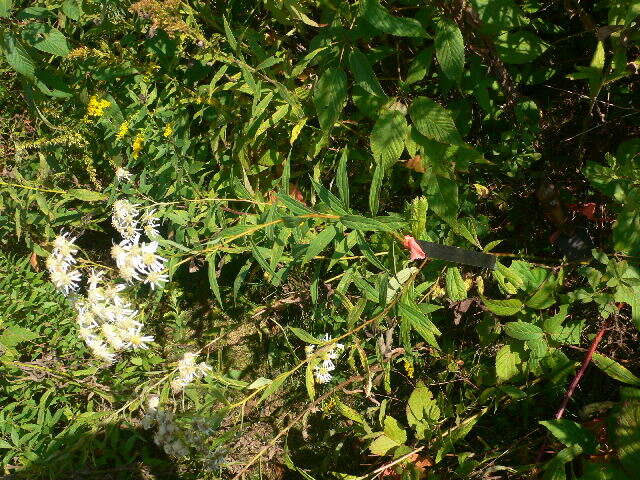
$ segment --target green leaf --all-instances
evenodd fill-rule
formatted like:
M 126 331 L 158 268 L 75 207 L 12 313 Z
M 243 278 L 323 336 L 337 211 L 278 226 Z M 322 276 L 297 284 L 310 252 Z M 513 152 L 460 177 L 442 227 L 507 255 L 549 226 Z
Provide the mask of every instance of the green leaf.
M 511 345 L 505 345 L 497 352 L 495 365 L 497 378 L 502 381 L 508 380 L 518 374 L 518 367 L 522 362 L 522 361 L 518 352 L 512 350 Z
M 598 353 L 594 353 L 592 360 L 596 366 L 609 376 L 621 382 L 631 385 L 640 386 L 640 379 L 625 367 L 616 361 L 604 355 Z
M 499 36 L 496 41 L 496 49 L 499 55 L 504 62 L 510 64 L 522 64 L 531 62 L 540 56 L 549 46 L 534 34 L 528 31 L 521 31 L 508 32 Z
M 370 212 L 374 215 L 378 214 L 380 193 L 384 178 L 384 173 L 385 169 L 383 163 L 377 163 L 374 168 L 372 179 L 370 186 L 369 197 L 369 204 Z
M 380 456 L 386 455 L 388 451 L 400 445 L 399 443 L 383 434 L 378 437 L 369 445 L 369 449 L 372 454 Z
M 224 308 L 221 296 L 217 279 L 216 264 L 216 254 L 214 253 L 207 256 L 208 268 L 208 274 L 209 284 L 212 291 L 217 299 L 220 306 Z
M 324 342 L 318 339 L 312 335 L 302 328 L 288 326 L 288 327 L 296 337 L 305 342 L 311 344 L 320 344 Z
M 450 79 L 458 83 L 462 76 L 465 61 L 464 42 L 462 34 L 458 26 L 453 20 L 447 18 L 438 23 L 438 29 L 434 44 L 438 61 L 445 75 Z
M 83 14 L 82 5 L 82 0 L 64 0 L 62 7 L 63 13 L 73 20 L 78 21 Z
M 0 336 L 0 343 L 6 347 L 14 347 L 20 343 L 30 341 L 38 337 L 39 335 L 26 328 L 19 326 L 15 325 L 11 326 L 4 330 Z
M 409 322 L 412 328 L 430 345 L 436 348 L 440 348 L 437 342 L 436 336 L 441 334 L 437 327 L 431 321 L 426 314 L 410 305 L 400 304 L 399 309 L 400 316 Z
M 513 338 L 526 341 L 529 340 L 535 340 L 540 339 L 543 335 L 543 330 L 539 327 L 530 323 L 519 321 L 515 322 L 511 322 L 504 325 L 504 329 L 506 334 Z
M 458 209 L 458 183 L 448 178 L 425 174 L 423 177 L 422 185 L 424 193 L 428 198 L 429 208 L 439 216 L 445 219 L 451 219 L 453 222 L 456 217 Z
M 384 420 L 384 434 L 399 444 L 403 444 L 407 439 L 407 434 L 405 430 L 401 428 L 397 420 L 392 417 L 387 415 Z
M 381 222 L 374 219 L 356 215 L 343 215 L 340 219 L 340 221 L 345 227 L 360 231 L 393 231 L 393 229 Z
M 420 23 L 416 19 L 410 18 L 396 17 L 390 14 L 387 9 L 381 6 L 378 0 L 363 0 L 361 9 L 362 14 L 369 24 L 382 32 L 397 36 L 410 37 L 426 37 L 426 32 Z
M 372 94 L 377 96 L 384 97 L 386 96 L 366 56 L 356 48 L 350 52 L 349 59 L 349 63 L 352 74 L 353 73 L 355 80 L 363 89 Z
M 450 112 L 432 100 L 426 97 L 416 97 L 408 110 L 413 123 L 419 132 L 427 138 L 441 143 L 450 144 L 458 144 L 463 143 L 460 135 L 457 130 L 452 116 Z
M 591 432 L 577 423 L 567 419 L 554 419 L 556 420 L 542 421 L 538 422 L 544 426 L 560 441 L 567 446 L 579 445 L 585 453 L 590 453 L 596 449 L 597 441 Z
M 7 63 L 17 72 L 29 78 L 33 78 L 35 73 L 35 64 L 34 62 L 25 48 L 10 32 L 5 32 L 3 36 L 2 47 Z
M 321 252 L 332 242 L 335 237 L 337 233 L 336 226 L 330 225 L 313 238 L 308 247 L 302 262 L 304 264 L 316 256 Z
M 428 73 L 432 62 L 433 54 L 433 47 L 428 47 L 420 52 L 415 58 L 409 66 L 406 78 L 404 82 L 407 86 L 423 80 Z
M 386 168 L 390 167 L 394 163 L 400 158 L 405 146 L 405 139 L 408 133 L 408 126 L 404 116 L 401 112 L 394 110 L 390 110 L 382 113 L 376 122 L 371 133 L 370 138 L 371 149 L 375 160 Z
M 554 456 L 546 465 L 543 480 L 566 480 L 566 469 L 565 465 L 573 460 L 582 453 L 582 448 L 577 445 L 574 445 L 563 449 Z M 584 480 L 584 476 L 580 478 Z
M 330 129 L 337 121 L 344 106 L 347 98 L 347 78 L 343 70 L 338 68 L 330 68 L 323 73 L 315 86 L 313 94 L 316 111 L 321 128 L 326 131 Z
M 637 478 L 637 474 L 640 470 L 640 401 L 630 401 L 622 404 L 620 411 L 616 415 L 614 428 L 611 437 L 616 448 L 617 455 L 624 469 L 630 476 L 629 478 Z
M 336 182 L 340 198 L 344 204 L 348 210 L 350 201 L 349 196 L 349 185 L 347 169 L 348 149 L 344 148 L 338 164 L 336 176 Z
M 453 301 L 459 301 L 467 298 L 467 287 L 462 277 L 458 267 L 450 267 L 446 269 L 445 280 L 445 286 L 448 298 Z
M 353 421 L 362 425 L 367 429 L 370 428 L 364 417 L 360 413 L 336 399 L 336 407 L 341 414 L 345 417 Z
M 482 296 L 481 297 L 486 308 L 497 315 L 504 316 L 508 316 L 513 315 L 517 313 L 522 310 L 524 305 L 521 301 L 517 299 L 497 300 L 489 299 Z
M 229 44 L 234 51 L 237 51 L 238 47 L 238 45 L 235 37 L 229 25 L 227 18 L 223 14 L 223 25 L 225 34 L 227 38 L 227 40 Z
M 426 387 L 422 381 L 418 381 L 415 388 L 409 398 L 406 409 L 407 421 L 409 425 L 415 429 L 417 438 L 421 439 L 425 438 L 429 425 L 438 421 L 441 414 L 440 409 L 430 390 Z
M 13 0 L 0 0 L 0 18 L 8 18 L 10 14 L 11 9 L 13 5 Z
M 318 357 L 313 358 L 307 363 L 305 375 L 305 384 L 308 395 L 310 400 L 313 401 L 315 398 L 315 388 L 314 367 L 322 360 Z
M 39 34 L 36 41 L 32 41 L 31 45 L 37 49 L 46 53 L 58 56 L 66 56 L 70 51 L 67 43 L 67 39 L 62 32 L 55 28 L 46 26 Z
M 107 199 L 107 196 L 99 192 L 92 191 L 87 189 L 71 189 L 66 192 L 65 196 L 70 198 L 88 202 L 103 201 Z

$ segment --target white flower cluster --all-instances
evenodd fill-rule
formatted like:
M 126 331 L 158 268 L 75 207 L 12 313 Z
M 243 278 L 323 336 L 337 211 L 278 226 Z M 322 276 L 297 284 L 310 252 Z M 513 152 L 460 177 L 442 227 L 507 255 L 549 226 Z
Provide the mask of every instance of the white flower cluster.
M 72 265 L 76 263 L 75 254 L 79 251 L 74 243 L 77 237 L 71 238 L 69 232 L 60 234 L 54 241 L 54 247 L 51 254 L 46 261 L 46 265 L 49 272 L 51 281 L 59 291 L 65 295 L 68 295 L 73 292 L 77 291 L 82 275 L 78 270 L 71 270 Z
M 157 424 L 157 430 L 154 436 L 154 442 L 159 446 L 163 448 L 168 455 L 185 456 L 189 454 L 189 450 L 185 444 L 179 437 L 182 433 L 176 422 L 173 413 L 158 409 L 159 403 L 159 398 L 154 395 L 149 398 L 147 405 L 147 412 L 142 420 L 142 427 L 147 430 Z
M 112 284 L 104 281 L 105 271 L 92 269 L 87 279 L 87 291 L 86 296 L 77 294 L 82 276 L 78 270 L 71 270 L 70 267 L 77 262 L 75 255 L 79 250 L 74 243 L 77 237 L 71 237 L 69 233 L 62 233 L 55 239 L 53 251 L 46 261 L 52 283 L 65 295 L 76 293 L 70 297 L 77 312 L 76 320 L 79 328 L 79 334 L 95 356 L 108 363 L 113 362 L 118 351 L 141 348 L 146 349 L 148 343 L 155 339 L 151 336 L 145 336 L 142 332 L 143 324 L 136 319 L 138 311 L 119 294 L 127 287 L 123 284 Z
M 178 369 L 179 375 L 171 383 L 172 388 L 176 391 L 184 389 L 188 385 L 195 379 L 203 377 L 207 373 L 211 371 L 212 367 L 203 362 L 196 364 L 196 360 L 198 355 L 197 353 L 187 352 L 178 363 Z
M 112 224 L 124 239 L 120 243 L 114 244 L 111 250 L 111 255 L 115 260 L 122 278 L 128 282 L 135 280 L 149 284 L 152 289 L 159 287 L 168 280 L 168 276 L 162 272 L 165 268 L 166 259 L 156 254 L 159 245 L 157 241 L 145 242 L 140 242 L 142 231 L 150 238 L 158 236 L 159 219 L 154 216 L 156 210 L 149 210 L 142 213 L 138 210 L 139 205 L 133 204 L 124 198 L 115 202 L 113 206 Z M 144 223 L 143 229 L 139 226 Z
M 317 353 L 319 359 L 318 363 L 314 366 L 314 374 L 316 382 L 322 384 L 328 383 L 332 378 L 331 372 L 336 368 L 333 360 L 337 360 L 344 350 L 344 345 L 340 343 L 335 343 L 327 346 L 320 346 Z M 306 356 L 308 357 L 315 353 L 315 345 L 309 345 L 305 347 Z M 331 340 L 330 334 L 325 334 L 324 341 L 327 342 Z
M 123 284 L 102 284 L 102 278 L 106 272 L 92 270 L 91 274 L 88 279 L 87 297 L 77 299 L 74 304 L 78 314 L 77 321 L 79 328 L 79 334 L 96 357 L 110 364 L 115 358 L 116 352 L 124 350 L 141 348 L 146 349 L 148 343 L 153 341 L 155 337 L 143 335 L 142 329 L 145 325 L 136 319 L 138 312 L 118 294 L 127 287 Z

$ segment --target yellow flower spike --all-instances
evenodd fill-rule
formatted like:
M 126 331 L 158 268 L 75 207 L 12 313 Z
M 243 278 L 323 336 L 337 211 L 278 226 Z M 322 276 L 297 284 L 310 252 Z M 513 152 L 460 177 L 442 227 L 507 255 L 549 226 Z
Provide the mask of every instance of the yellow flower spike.
M 87 106 L 87 116 L 92 117 L 101 117 L 106 109 L 111 105 L 111 102 L 103 99 L 99 100 L 96 95 L 90 96 L 89 102 Z
M 142 133 L 138 133 L 135 138 L 132 145 L 132 155 L 134 159 L 138 158 L 143 146 L 144 140 L 144 136 Z
M 404 367 L 408 377 L 413 379 L 414 375 L 414 367 L 413 362 L 412 362 L 405 358 L 404 361 Z
M 163 134 L 163 135 L 165 138 L 170 137 L 173 133 L 173 128 L 171 124 L 167 124 L 164 129 Z
M 120 126 L 118 131 L 116 134 L 116 139 L 119 140 L 121 139 L 128 133 L 129 129 L 129 123 L 128 121 L 124 121 Z

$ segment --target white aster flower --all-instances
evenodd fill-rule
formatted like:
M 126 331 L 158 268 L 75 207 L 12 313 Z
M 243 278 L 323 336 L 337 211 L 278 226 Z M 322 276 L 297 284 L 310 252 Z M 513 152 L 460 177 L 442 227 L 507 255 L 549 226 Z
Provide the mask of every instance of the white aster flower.
M 158 288 L 162 287 L 162 283 L 168 282 L 168 275 L 161 273 L 157 271 L 150 271 L 147 275 L 144 281 L 145 284 L 149 284 L 152 290 L 155 290 L 156 286 Z
M 52 282 L 57 289 L 65 295 L 77 290 L 82 276 L 80 272 L 76 270 L 71 271 L 59 271 L 53 272 L 50 276 Z
M 69 232 L 65 232 L 57 236 L 54 243 L 53 255 L 63 259 L 68 263 L 75 263 L 74 255 L 78 252 L 78 248 L 76 247 L 74 243 L 77 237 L 71 238 Z
M 117 169 L 116 167 L 115 174 L 116 178 L 120 181 L 130 181 L 132 177 L 132 175 L 129 171 L 122 167 L 118 167 Z
M 317 366 L 314 370 L 314 375 L 317 383 L 324 384 L 329 382 L 332 378 L 332 376 L 327 369 L 321 366 Z
M 125 332 L 124 336 L 126 341 L 134 350 L 139 348 L 143 349 L 147 349 L 148 347 L 147 343 L 154 342 L 154 336 L 143 336 L 139 329 L 130 329 Z

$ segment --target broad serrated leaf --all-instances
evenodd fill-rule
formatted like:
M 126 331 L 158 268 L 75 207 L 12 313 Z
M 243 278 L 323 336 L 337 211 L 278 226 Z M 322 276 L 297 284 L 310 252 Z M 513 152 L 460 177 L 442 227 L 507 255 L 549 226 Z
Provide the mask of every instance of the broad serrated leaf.
M 486 308 L 497 315 L 504 316 L 508 316 L 513 315 L 517 313 L 522 310 L 524 306 L 522 302 L 518 299 L 496 300 L 481 297 Z
M 522 64 L 531 62 L 540 56 L 548 48 L 547 44 L 534 34 L 528 31 L 520 31 L 508 32 L 499 36 L 496 41 L 496 49 L 500 57 L 505 63 L 512 64 Z
M 547 428 L 552 434 L 556 438 L 566 446 L 579 445 L 587 454 L 595 450 L 597 442 L 592 432 L 583 427 L 579 424 L 570 420 L 561 418 L 547 421 L 540 421 L 539 423 Z
M 388 168 L 400 158 L 405 146 L 405 139 L 408 133 L 408 126 L 404 115 L 400 112 L 395 110 L 391 110 L 382 113 L 376 122 L 370 136 L 370 143 L 372 152 L 375 160 L 386 168 Z
M 365 90 L 371 94 L 382 97 L 386 96 L 366 56 L 356 48 L 349 53 L 349 65 L 356 82 Z
M 506 334 L 513 338 L 526 341 L 540 339 L 543 335 L 543 330 L 539 327 L 530 323 L 519 321 L 515 322 L 510 322 L 504 325 L 504 329 Z
M 369 445 L 369 449 L 372 454 L 380 456 L 386 455 L 388 451 L 400 445 L 399 443 L 383 434 L 378 437 Z
M 321 75 L 314 89 L 313 96 L 319 123 L 322 129 L 326 131 L 330 129 L 339 118 L 347 98 L 347 78 L 343 70 L 339 68 L 330 68 Z
M 13 0 L 0 0 L 0 18 L 8 18 L 10 14 L 11 9 L 13 5 Z
M 459 301 L 467 298 L 467 287 L 462 277 L 458 267 L 450 267 L 446 269 L 445 278 L 445 287 L 448 298 L 453 301 Z
M 609 376 L 621 382 L 631 385 L 640 386 L 640 379 L 625 367 L 616 361 L 604 355 L 598 353 L 594 353 L 592 360 L 596 366 Z
M 410 37 L 426 37 L 426 33 L 420 22 L 412 18 L 396 17 L 390 14 L 387 9 L 380 5 L 379 0 L 363 0 L 361 7 L 361 11 L 364 18 L 375 28 L 385 33 L 397 36 Z
M 6 347 L 14 347 L 20 343 L 30 341 L 38 337 L 39 335 L 26 328 L 19 326 L 15 325 L 7 328 L 0 335 L 0 343 Z
M 518 367 L 522 362 L 519 353 L 515 351 L 513 351 L 510 345 L 505 345 L 497 352 L 495 365 L 497 378 L 502 381 L 508 380 L 518 374 Z
M 427 429 L 439 419 L 441 414 L 440 409 L 430 390 L 426 387 L 422 381 L 419 381 L 408 400 L 406 410 L 407 421 L 409 425 L 415 429 L 417 438 L 420 439 L 425 438 Z
M 5 32 L 3 36 L 2 47 L 6 61 L 15 71 L 29 78 L 33 78 L 35 73 L 35 64 L 25 47 L 9 32 Z
M 629 478 L 635 478 L 640 470 L 640 401 L 626 401 L 621 407 L 615 418 L 615 425 L 611 437 L 616 448 L 617 454 L 624 469 L 630 476 Z
M 447 178 L 434 175 L 428 175 L 424 174 L 422 185 L 424 193 L 428 198 L 429 208 L 439 216 L 444 219 L 451 220 L 454 224 L 457 215 L 458 207 L 458 186 L 457 182 Z
M 62 10 L 65 15 L 73 20 L 78 21 L 83 14 L 82 5 L 82 0 L 64 0 L 62 6 Z
M 446 76 L 455 82 L 459 82 L 462 76 L 465 61 L 464 42 L 462 34 L 458 26 L 453 20 L 447 18 L 439 22 L 437 28 L 438 28 L 434 43 L 436 52 L 436 56 L 441 68 Z
M 43 52 L 58 56 L 65 56 L 70 52 L 68 45 L 67 40 L 63 33 L 56 28 L 47 26 L 43 28 L 31 43 L 33 47 Z
M 427 138 L 441 143 L 450 144 L 459 144 L 463 143 L 452 116 L 450 112 L 434 101 L 426 97 L 416 97 L 409 107 L 409 114 L 413 123 L 418 131 Z
M 392 417 L 387 415 L 384 420 L 384 433 L 385 435 L 399 444 L 403 444 L 407 439 L 407 434 L 405 430 L 401 428 L 397 420 Z
M 404 83 L 409 85 L 423 80 L 428 73 L 432 62 L 433 54 L 433 47 L 428 47 L 420 52 L 415 58 L 410 65 Z

